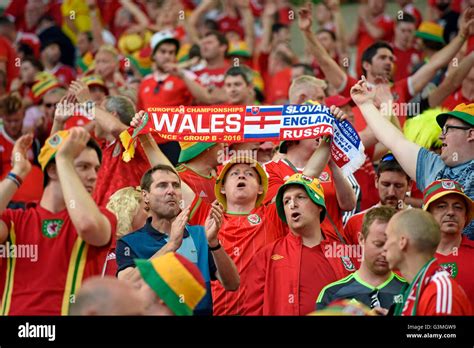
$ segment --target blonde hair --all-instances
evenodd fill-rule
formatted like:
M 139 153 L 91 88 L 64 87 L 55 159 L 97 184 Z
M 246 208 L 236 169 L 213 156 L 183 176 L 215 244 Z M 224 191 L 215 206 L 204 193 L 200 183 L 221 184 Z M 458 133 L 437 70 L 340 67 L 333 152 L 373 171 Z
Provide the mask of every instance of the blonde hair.
M 288 93 L 290 101 L 296 99 L 301 92 L 302 89 L 306 89 L 311 90 L 317 87 L 322 88 L 324 91 L 328 87 L 326 82 L 313 76 L 307 75 L 303 75 L 293 80 L 289 89 Z
M 120 238 L 131 232 L 133 220 L 139 209 L 143 198 L 142 197 L 141 189 L 138 187 L 125 187 L 115 192 L 109 199 L 106 208 L 115 214 L 117 218 L 117 238 Z

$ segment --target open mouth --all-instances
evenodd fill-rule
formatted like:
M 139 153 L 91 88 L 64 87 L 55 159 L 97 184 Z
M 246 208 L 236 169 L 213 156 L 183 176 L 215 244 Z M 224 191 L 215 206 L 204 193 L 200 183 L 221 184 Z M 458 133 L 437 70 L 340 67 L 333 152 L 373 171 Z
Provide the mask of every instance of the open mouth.
M 237 188 L 245 188 L 246 187 L 246 183 L 244 182 L 240 182 L 237 184 Z
M 293 212 L 290 216 L 292 221 L 298 221 L 301 215 L 301 214 L 297 212 Z

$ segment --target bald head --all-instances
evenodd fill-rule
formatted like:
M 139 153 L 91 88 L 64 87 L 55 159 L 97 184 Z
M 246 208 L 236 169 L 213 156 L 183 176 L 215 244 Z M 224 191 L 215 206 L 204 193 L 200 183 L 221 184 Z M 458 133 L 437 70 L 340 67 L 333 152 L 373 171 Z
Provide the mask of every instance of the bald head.
M 325 94 L 325 90 L 327 87 L 326 81 L 308 75 L 304 75 L 294 79 L 289 89 L 289 98 L 291 104 L 301 104 L 308 100 L 313 100 L 324 104 Z
M 407 209 L 395 214 L 391 222 L 393 225 L 393 231 L 399 236 L 403 235 L 407 237 L 410 242 L 410 245 L 414 247 L 418 252 L 429 254 L 434 254 L 440 241 L 440 229 L 439 225 L 432 215 L 420 209 Z
M 70 308 L 70 315 L 139 315 L 143 314 L 143 309 L 144 305 L 137 291 L 127 282 L 119 280 L 113 277 L 93 277 L 85 281 Z

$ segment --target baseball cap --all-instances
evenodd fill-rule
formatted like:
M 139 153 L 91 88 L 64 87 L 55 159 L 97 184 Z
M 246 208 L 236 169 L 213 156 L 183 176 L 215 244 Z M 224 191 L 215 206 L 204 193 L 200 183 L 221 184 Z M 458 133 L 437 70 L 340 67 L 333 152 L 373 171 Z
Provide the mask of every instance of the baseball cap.
M 177 253 L 172 252 L 149 260 L 136 259 L 135 263 L 143 279 L 162 301 L 163 300 L 170 310 L 177 316 L 192 315 L 194 309 L 199 303 L 206 293 L 206 288 L 205 283 L 200 271 L 195 264 Z
M 162 43 L 167 42 L 174 43 L 176 46 L 176 52 L 178 52 L 180 47 L 180 42 L 174 36 L 172 32 L 168 30 L 164 30 L 156 33 L 152 36 L 150 42 L 150 46 L 152 50 L 152 56 L 153 56 L 156 50 Z
M 474 126 L 474 103 L 467 104 L 461 103 L 455 107 L 452 111 L 439 114 L 436 118 L 437 122 L 442 129 L 448 117 L 454 117 L 459 119 L 467 123 L 472 126 Z
M 222 185 L 224 180 L 227 173 L 231 168 L 235 164 L 248 164 L 254 168 L 257 172 L 260 177 L 260 181 L 263 188 L 263 192 L 258 195 L 255 207 L 259 207 L 262 203 L 264 199 L 268 189 L 268 175 L 258 161 L 250 157 L 246 156 L 233 156 L 230 160 L 226 162 L 222 168 L 216 181 L 215 188 L 215 193 L 217 201 L 222 204 L 225 211 L 227 208 L 226 197 L 221 192 Z
M 337 107 L 341 107 L 346 105 L 349 104 L 352 106 L 356 105 L 355 104 L 352 100 L 352 98 L 350 97 L 344 97 L 341 95 L 335 95 L 333 96 L 328 97 L 325 99 L 325 103 L 327 106 L 331 106 L 333 105 Z
M 275 201 L 279 217 L 286 223 L 287 222 L 284 210 L 283 199 L 283 195 L 288 185 L 298 185 L 303 186 L 307 193 L 310 199 L 316 204 L 323 208 L 320 214 L 320 223 L 324 220 L 326 213 L 326 209 L 324 197 L 324 191 L 318 179 L 313 178 L 300 173 L 292 175 L 279 189 Z
M 440 198 L 449 194 L 456 194 L 460 196 L 465 200 L 468 216 L 467 225 L 474 217 L 474 203 L 472 199 L 465 194 L 462 185 L 456 181 L 448 179 L 440 179 L 442 180 L 437 180 L 432 183 L 424 190 L 423 195 L 423 209 L 427 211 L 431 203 L 432 203 Z

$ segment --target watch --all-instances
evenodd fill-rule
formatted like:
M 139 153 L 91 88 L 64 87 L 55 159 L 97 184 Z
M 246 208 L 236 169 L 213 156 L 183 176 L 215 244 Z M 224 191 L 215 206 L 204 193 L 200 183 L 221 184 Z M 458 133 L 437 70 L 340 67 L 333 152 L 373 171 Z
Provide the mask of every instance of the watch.
M 214 251 L 218 250 L 223 246 L 219 243 L 221 242 L 218 242 L 218 245 L 214 247 L 210 247 L 212 246 L 208 245 L 210 251 Z

